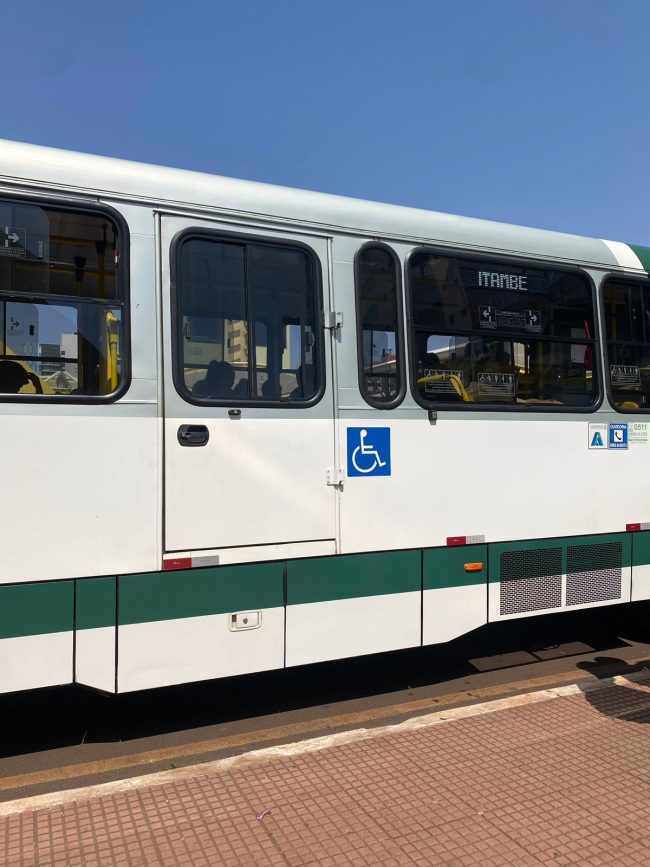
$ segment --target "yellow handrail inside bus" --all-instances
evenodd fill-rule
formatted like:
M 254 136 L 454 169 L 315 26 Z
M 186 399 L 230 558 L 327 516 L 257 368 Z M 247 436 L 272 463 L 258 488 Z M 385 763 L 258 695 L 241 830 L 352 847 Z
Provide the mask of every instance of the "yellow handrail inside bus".
M 104 314 L 104 325 L 102 337 L 102 356 L 100 364 L 100 393 L 108 394 L 116 390 L 118 385 L 119 320 L 110 310 Z

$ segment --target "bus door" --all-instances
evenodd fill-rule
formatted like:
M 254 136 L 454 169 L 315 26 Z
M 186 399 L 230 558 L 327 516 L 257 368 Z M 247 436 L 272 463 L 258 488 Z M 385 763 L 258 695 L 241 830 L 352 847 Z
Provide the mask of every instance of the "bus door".
M 334 466 L 334 434 L 330 339 L 322 324 L 329 305 L 327 239 L 247 229 L 163 215 L 160 228 L 162 261 L 165 413 L 165 498 L 164 551 L 194 553 L 257 546 L 245 555 L 249 559 L 281 558 L 287 548 L 264 552 L 259 547 L 321 542 L 327 544 L 305 546 L 305 553 L 334 553 L 336 489 L 328 484 L 328 469 Z M 221 555 L 220 562 L 234 562 L 242 557 L 232 550 Z

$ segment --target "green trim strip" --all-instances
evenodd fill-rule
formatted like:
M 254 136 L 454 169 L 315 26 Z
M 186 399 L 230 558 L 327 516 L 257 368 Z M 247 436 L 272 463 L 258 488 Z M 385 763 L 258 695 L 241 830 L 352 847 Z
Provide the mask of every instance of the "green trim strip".
M 650 564 L 650 531 L 586 536 L 359 554 L 153 573 L 0 586 L 0 639 L 69 631 L 74 628 L 75 604 L 77 630 L 115 626 L 116 604 L 119 596 L 119 625 L 125 625 L 273 608 L 294 605 L 468 586 L 500 581 L 501 556 L 510 553 L 510 571 L 518 571 L 517 554 L 522 554 L 521 571 L 527 577 L 543 576 L 549 558 L 540 557 L 538 565 L 533 552 L 558 548 L 556 560 L 566 574 L 567 552 L 575 570 Z M 465 572 L 465 563 L 484 563 L 480 572 Z
M 646 272 L 650 272 L 650 248 L 643 246 L 632 244 L 627 244 L 637 256 Z
M 75 581 L 76 604 L 75 629 L 86 629 L 108 627 L 114 627 L 116 623 L 116 605 L 117 579 L 112 577 L 80 579 Z
M 284 564 L 279 562 L 221 567 L 119 576 L 119 624 L 123 625 L 234 612 L 243 610 L 282 607 L 284 603 L 283 592 Z
M 8 585 L 0 586 L 0 639 L 12 638 L 73 631 L 74 581 L 58 582 L 46 582 L 35 584 Z
M 419 592 L 421 588 L 421 550 L 345 555 L 287 562 L 287 605 L 294 605 L 407 592 Z
M 633 566 L 650 565 L 650 531 L 642 531 L 636 532 L 630 534 L 632 541 L 632 562 Z

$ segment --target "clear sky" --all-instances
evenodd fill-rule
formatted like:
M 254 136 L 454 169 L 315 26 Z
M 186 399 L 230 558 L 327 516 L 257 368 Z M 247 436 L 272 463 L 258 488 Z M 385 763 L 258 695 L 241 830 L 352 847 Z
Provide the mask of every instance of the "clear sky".
M 649 196 L 650 3 L 645 0 L 358 0 L 192 0 L 95 3 L 85 0 L 37 0 L 28 4 L 3 3 L 3 91 L 0 137 L 510 222 L 650 245 Z

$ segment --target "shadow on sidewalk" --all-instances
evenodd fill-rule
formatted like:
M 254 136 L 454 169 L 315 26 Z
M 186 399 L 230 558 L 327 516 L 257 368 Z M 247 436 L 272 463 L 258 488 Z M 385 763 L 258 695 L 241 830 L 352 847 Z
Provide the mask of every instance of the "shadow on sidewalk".
M 603 684 L 600 689 L 592 683 L 585 688 L 580 687 L 587 702 L 596 710 L 603 715 L 629 722 L 645 724 L 650 723 L 650 671 L 646 664 L 630 665 L 620 659 L 606 656 L 598 656 L 594 660 L 578 662 L 576 667 L 590 673 L 599 680 L 606 680 L 615 676 L 626 678 L 633 674 L 644 672 L 648 675 L 639 683 L 630 682 L 629 684 L 613 683 Z

